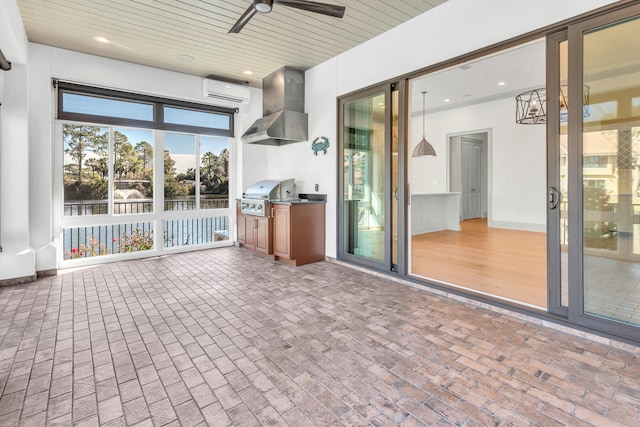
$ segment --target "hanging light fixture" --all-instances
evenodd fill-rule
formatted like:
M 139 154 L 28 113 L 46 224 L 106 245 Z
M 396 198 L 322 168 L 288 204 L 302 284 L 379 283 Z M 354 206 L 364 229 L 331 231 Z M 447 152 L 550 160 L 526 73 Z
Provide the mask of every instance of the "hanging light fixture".
M 568 118 L 568 107 L 569 103 L 568 96 L 568 85 L 560 85 L 560 122 L 566 122 Z M 583 85 L 583 118 L 586 118 L 590 116 L 590 87 L 587 85 Z
M 422 111 L 423 121 L 423 135 L 421 141 L 417 144 L 412 153 L 412 157 L 429 156 L 436 156 L 435 150 L 431 144 L 426 140 L 425 125 L 426 115 L 425 96 L 427 92 L 423 90 L 422 94 L 423 98 L 423 107 Z
M 516 96 L 516 123 L 523 124 L 542 124 L 546 123 L 546 89 L 535 89 L 520 94 Z
M 516 96 L 516 123 L 523 124 L 542 124 L 546 123 L 547 107 L 547 102 L 546 89 L 541 88 L 522 93 Z M 566 122 L 567 118 L 568 100 L 568 89 L 566 85 L 561 85 L 559 98 L 560 118 L 560 122 Z M 583 118 L 590 117 L 589 100 L 589 86 L 583 85 Z

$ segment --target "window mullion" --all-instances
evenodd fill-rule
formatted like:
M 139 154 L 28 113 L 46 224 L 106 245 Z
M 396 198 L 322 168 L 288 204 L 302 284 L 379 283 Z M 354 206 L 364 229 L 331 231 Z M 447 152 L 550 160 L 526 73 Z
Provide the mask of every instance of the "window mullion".
M 108 207 L 108 215 L 113 217 L 115 212 L 114 199 L 114 184 L 115 176 L 114 169 L 115 159 L 114 128 L 109 126 L 108 151 L 107 161 L 108 163 L 107 167 L 108 175 L 107 181 Z
M 164 237 L 165 233 L 164 226 L 164 139 L 165 131 L 154 130 L 154 171 L 153 175 L 154 183 L 154 209 L 156 221 L 154 229 L 156 232 L 156 236 L 154 244 L 157 251 L 161 251 L 164 243 Z
M 158 103 L 154 103 L 154 120 L 156 128 L 161 128 L 164 123 L 164 104 L 157 102 Z
M 201 210 L 200 191 L 200 157 L 201 159 L 200 150 L 201 150 L 200 135 L 196 135 L 195 145 L 196 143 L 195 152 L 195 156 L 196 160 L 194 181 L 195 181 L 196 210 Z

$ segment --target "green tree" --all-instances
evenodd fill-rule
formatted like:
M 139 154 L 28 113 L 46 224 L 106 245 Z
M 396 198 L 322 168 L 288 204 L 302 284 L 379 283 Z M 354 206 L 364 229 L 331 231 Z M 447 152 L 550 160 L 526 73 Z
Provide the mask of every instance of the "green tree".
M 135 145 L 135 150 L 142 164 L 142 168 L 146 170 L 147 169 L 152 169 L 153 161 L 153 146 L 149 143 L 145 141 L 142 141 Z
M 181 193 L 179 184 L 175 174 L 176 173 L 175 162 L 171 157 L 169 151 L 165 149 L 164 154 L 164 194 L 166 198 L 175 197 Z
M 107 157 L 99 157 L 97 158 L 92 158 L 85 161 L 85 166 L 90 167 L 93 173 L 94 179 L 97 172 L 98 174 L 98 178 L 105 180 L 107 179 L 108 170 L 107 163 Z
M 177 174 L 175 178 L 179 181 L 189 180 L 187 181 L 195 181 L 195 169 L 193 168 L 188 168 L 186 172 Z
M 176 169 L 175 168 L 175 161 L 172 159 L 168 150 L 164 150 L 164 171 L 165 177 L 166 179 L 167 175 L 175 176 Z
M 114 152 L 115 156 L 114 163 L 114 173 L 119 180 L 130 178 L 140 169 L 141 164 L 138 156 L 132 144 L 128 140 L 127 136 L 119 131 L 114 131 Z
M 201 180 L 201 184 L 205 185 L 206 191 L 209 192 L 219 194 L 228 194 L 228 182 L 229 178 L 228 174 L 229 162 L 229 151 L 225 148 L 219 155 L 209 152 L 206 153 L 202 156 L 200 174 Z
M 77 162 L 77 172 L 78 170 L 77 182 L 82 184 L 83 174 L 83 165 L 89 152 L 95 153 L 97 158 L 105 157 L 108 145 L 108 140 L 107 133 L 100 133 L 101 129 L 93 126 L 87 126 L 65 125 L 63 129 L 63 139 L 65 146 L 64 152 Z

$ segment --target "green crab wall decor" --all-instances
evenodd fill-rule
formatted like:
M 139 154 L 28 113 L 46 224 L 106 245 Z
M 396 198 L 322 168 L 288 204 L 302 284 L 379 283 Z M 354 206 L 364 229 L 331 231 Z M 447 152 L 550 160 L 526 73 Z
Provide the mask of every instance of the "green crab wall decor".
M 322 151 L 325 155 L 327 154 L 327 150 L 329 146 L 329 141 L 327 137 L 318 137 L 313 140 L 313 141 L 311 145 L 312 150 L 314 151 L 314 155 L 316 155 L 317 157 L 318 152 Z

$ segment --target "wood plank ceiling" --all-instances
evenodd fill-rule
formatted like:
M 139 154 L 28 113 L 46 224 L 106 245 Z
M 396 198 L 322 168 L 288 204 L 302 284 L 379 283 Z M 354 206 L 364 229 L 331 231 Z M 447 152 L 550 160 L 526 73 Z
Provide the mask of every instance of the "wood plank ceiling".
M 323 2 L 346 6 L 345 18 L 339 19 L 303 11 L 275 4 L 271 13 L 256 15 L 239 34 L 227 34 L 228 30 L 251 4 L 250 0 L 17 0 L 29 41 L 62 48 L 205 77 L 209 76 L 227 81 L 246 82 L 259 88 L 264 76 L 285 65 L 306 70 L 441 4 L 447 0 L 323 0 Z M 99 36 L 107 38 L 111 43 L 98 43 L 94 38 Z M 252 75 L 243 74 L 248 70 L 253 71 Z

